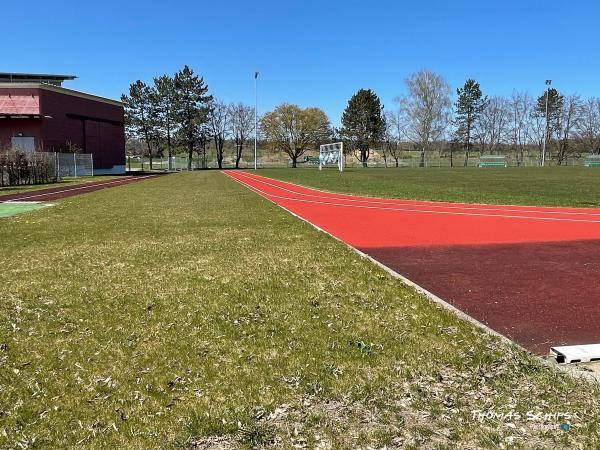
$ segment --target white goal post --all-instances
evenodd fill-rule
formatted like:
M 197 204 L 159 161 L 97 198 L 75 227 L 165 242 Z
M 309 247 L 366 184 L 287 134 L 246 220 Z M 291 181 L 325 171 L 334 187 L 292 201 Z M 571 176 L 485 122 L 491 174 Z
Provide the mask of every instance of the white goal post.
M 328 144 L 320 145 L 319 162 L 319 170 L 322 170 L 323 165 L 332 164 L 336 164 L 340 172 L 343 172 L 344 161 L 343 156 L 343 143 L 341 142 Z

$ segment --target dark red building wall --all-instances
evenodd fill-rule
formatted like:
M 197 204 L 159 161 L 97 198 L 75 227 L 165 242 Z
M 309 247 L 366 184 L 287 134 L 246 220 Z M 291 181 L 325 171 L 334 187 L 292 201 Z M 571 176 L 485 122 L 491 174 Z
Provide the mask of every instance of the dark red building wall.
M 41 139 L 41 119 L 0 119 L 0 150 L 11 148 L 11 137 L 20 135 L 34 137 L 37 146 Z
M 52 119 L 43 119 L 41 132 L 44 148 L 49 151 L 59 151 L 69 141 L 82 149 L 84 153 L 93 153 L 95 168 L 104 169 L 125 165 L 125 153 L 124 118 L 123 107 L 119 105 L 49 90 L 43 90 L 40 97 L 40 105 L 41 113 L 46 116 L 52 116 Z
M 37 146 L 41 139 L 41 119 L 16 119 L 0 118 L 0 149 L 11 148 L 11 137 L 20 135 L 34 137 Z M 13 89 L 0 87 L 0 95 L 27 96 L 35 96 L 39 97 L 40 93 L 40 89 L 35 88 L 27 89 Z M 0 110 L 0 114 L 4 112 Z
M 107 102 L 101 99 L 78 96 L 77 92 L 59 91 L 43 88 L 13 88 L 1 86 L 0 95 L 38 95 L 41 118 L 31 119 L 0 119 L 0 147 L 9 147 L 12 135 L 34 136 L 37 147 L 41 147 L 45 151 L 62 151 L 69 142 L 80 148 L 86 153 L 92 153 L 94 157 L 94 166 L 98 171 L 115 169 L 120 166 L 125 167 L 125 153 L 124 116 L 123 107 L 117 102 Z

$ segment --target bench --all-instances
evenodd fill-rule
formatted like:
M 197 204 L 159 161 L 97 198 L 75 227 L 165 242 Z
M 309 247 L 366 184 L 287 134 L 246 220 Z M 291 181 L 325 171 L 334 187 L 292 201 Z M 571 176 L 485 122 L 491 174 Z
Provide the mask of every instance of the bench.
M 600 155 L 589 155 L 587 159 L 586 158 L 585 166 L 588 167 L 600 167 Z
M 508 167 L 508 163 L 505 156 L 498 156 L 484 155 L 486 156 L 481 156 L 479 162 L 478 166 L 483 168 L 488 167 Z

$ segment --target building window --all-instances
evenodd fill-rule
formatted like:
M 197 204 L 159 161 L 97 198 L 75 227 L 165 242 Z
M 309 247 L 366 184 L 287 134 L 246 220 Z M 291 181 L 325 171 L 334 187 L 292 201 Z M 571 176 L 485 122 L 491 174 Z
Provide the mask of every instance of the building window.
M 35 151 L 35 142 L 34 137 L 19 136 L 11 137 L 11 146 L 13 150 L 30 151 Z

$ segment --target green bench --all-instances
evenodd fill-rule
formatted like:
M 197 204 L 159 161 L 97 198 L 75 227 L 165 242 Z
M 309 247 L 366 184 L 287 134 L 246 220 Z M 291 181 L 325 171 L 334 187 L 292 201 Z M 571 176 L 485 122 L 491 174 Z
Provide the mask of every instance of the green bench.
M 478 166 L 483 168 L 488 167 L 508 167 L 508 163 L 505 156 L 481 156 Z
M 600 167 L 600 155 L 591 155 L 586 159 L 585 166 L 588 167 Z

